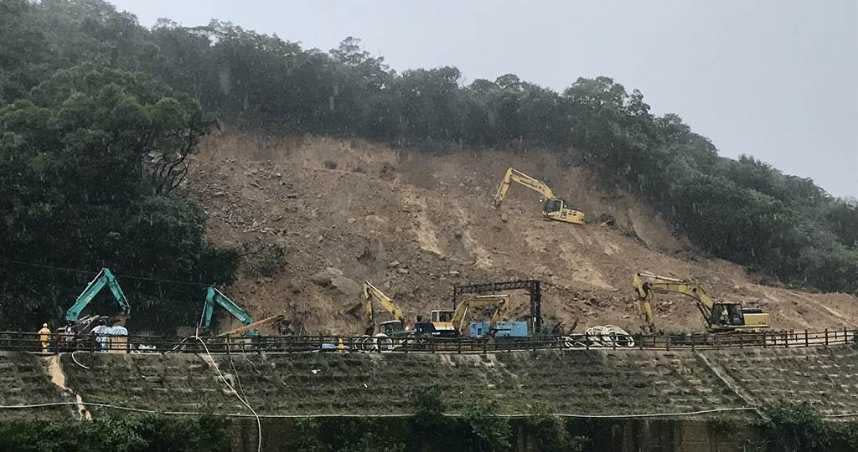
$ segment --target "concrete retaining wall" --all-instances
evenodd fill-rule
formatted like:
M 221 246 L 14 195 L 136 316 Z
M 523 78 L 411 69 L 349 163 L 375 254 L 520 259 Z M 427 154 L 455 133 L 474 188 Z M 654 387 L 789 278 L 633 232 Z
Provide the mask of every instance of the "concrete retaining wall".
M 439 385 L 449 411 L 458 413 L 474 400 L 496 399 L 503 414 L 527 414 L 536 406 L 560 413 L 593 415 L 670 413 L 762 406 L 800 401 L 812 402 L 825 416 L 858 413 L 858 350 L 851 347 L 776 349 L 735 349 L 712 351 L 625 351 L 593 350 L 521 352 L 480 355 L 322 353 L 215 355 L 219 368 L 235 386 L 240 388 L 260 413 L 276 415 L 323 414 L 327 415 L 408 414 L 412 409 L 411 396 L 419 386 Z M 243 413 L 247 411 L 226 388 L 205 356 L 186 354 L 76 354 L 77 360 L 90 369 L 77 365 L 69 354 L 60 357 L 67 386 L 89 403 L 96 401 L 156 410 Z M 51 381 L 44 358 L 26 354 L 0 354 L 0 402 L 6 405 L 67 400 Z M 732 416 L 746 416 L 754 414 L 737 412 Z
M 478 355 L 301 353 L 295 354 L 217 356 L 219 368 L 240 387 L 259 413 L 286 415 L 317 414 L 336 415 L 385 414 L 408 414 L 413 410 L 412 395 L 417 388 L 434 384 L 440 386 L 446 406 L 455 414 L 476 400 L 496 400 L 503 414 L 527 414 L 538 406 L 560 413 L 587 414 L 671 413 L 742 407 L 748 404 L 710 370 L 706 363 L 690 352 L 614 351 L 579 351 L 524 352 Z M 89 370 L 83 369 L 64 356 L 63 363 L 69 386 L 88 400 L 109 401 L 139 407 L 156 407 L 161 410 L 182 411 L 205 409 L 220 412 L 243 413 L 247 411 L 217 378 L 217 372 L 197 355 L 97 354 L 78 358 L 91 360 Z
M 519 352 L 482 355 L 323 353 L 220 355 L 214 357 L 220 370 L 262 416 L 346 415 L 410 415 L 414 391 L 421 386 L 438 385 L 449 413 L 459 413 L 476 400 L 496 400 L 502 415 L 526 415 L 537 409 L 570 415 L 626 415 L 667 414 L 664 418 L 627 420 L 605 419 L 598 421 L 610 426 L 614 440 L 637 447 L 643 442 L 665 444 L 660 450 L 714 450 L 687 446 L 697 440 L 711 445 L 714 432 L 702 433 L 698 430 L 711 425 L 704 421 L 715 419 L 751 420 L 758 415 L 753 411 L 731 411 L 679 417 L 676 413 L 769 406 L 790 402 L 809 402 L 822 414 L 832 416 L 858 413 L 858 350 L 845 346 L 826 348 L 756 348 L 698 351 L 582 350 Z M 70 355 L 62 355 L 59 361 L 68 391 L 63 391 L 51 381 L 49 358 L 26 354 L 0 354 L 0 405 L 73 402 L 73 392 L 87 402 L 105 403 L 140 409 L 248 415 L 248 411 L 226 387 L 206 356 L 186 354 L 133 354 L 77 353 L 77 364 Z M 78 416 L 74 407 L 0 411 L 1 418 Z M 90 407 L 93 416 L 100 416 L 113 409 Z

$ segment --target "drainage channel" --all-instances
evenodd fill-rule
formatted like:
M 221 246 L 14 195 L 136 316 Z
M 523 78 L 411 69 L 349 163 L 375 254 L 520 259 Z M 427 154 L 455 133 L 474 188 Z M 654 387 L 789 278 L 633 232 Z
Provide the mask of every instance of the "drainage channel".
M 51 377 L 51 381 L 65 393 L 72 395 L 75 398 L 79 420 L 92 420 L 91 414 L 84 404 L 82 397 L 66 385 L 66 377 L 62 367 L 61 354 L 57 354 L 47 358 L 48 362 L 48 371 Z

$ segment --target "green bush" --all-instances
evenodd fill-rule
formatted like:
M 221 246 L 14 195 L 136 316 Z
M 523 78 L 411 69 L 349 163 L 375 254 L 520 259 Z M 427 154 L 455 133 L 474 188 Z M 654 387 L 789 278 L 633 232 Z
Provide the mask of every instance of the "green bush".
M 808 404 L 786 404 L 770 408 L 765 411 L 767 420 L 761 423 L 758 427 L 766 441 L 765 447 L 767 451 L 778 452 L 851 451 L 858 450 L 858 424 L 851 422 L 839 422 L 825 421 L 816 410 Z
M 0 423 L 0 450 L 23 452 L 65 452 L 81 450 L 92 452 L 226 452 L 231 448 L 227 429 L 229 421 L 219 418 L 205 416 L 197 418 L 170 418 L 154 416 L 101 417 L 91 422 L 80 422 L 74 421 L 56 422 L 16 421 Z
M 480 401 L 466 407 L 462 420 L 470 429 L 470 442 L 473 451 L 500 451 L 510 449 L 511 445 L 512 433 L 509 421 L 507 418 L 497 416 L 498 405 L 495 401 L 485 402 Z

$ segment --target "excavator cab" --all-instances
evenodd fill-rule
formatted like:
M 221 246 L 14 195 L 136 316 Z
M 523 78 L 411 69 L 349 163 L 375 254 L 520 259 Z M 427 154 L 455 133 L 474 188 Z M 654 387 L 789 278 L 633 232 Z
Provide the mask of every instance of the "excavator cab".
M 744 325 L 744 320 L 741 305 L 733 303 L 714 303 L 711 311 L 710 324 L 714 327 L 725 327 L 740 326 Z
M 379 324 L 379 331 L 387 336 L 401 336 L 406 334 L 405 328 L 400 320 L 391 320 Z
M 584 214 L 578 210 L 570 208 L 564 200 L 557 198 L 550 198 L 545 201 L 543 205 L 543 216 L 548 220 L 554 220 L 577 224 L 584 224 Z
M 757 308 L 746 308 L 738 303 L 714 303 L 711 311 L 710 324 L 712 329 L 735 330 L 768 328 L 768 314 Z
M 545 200 L 543 207 L 543 211 L 547 214 L 558 212 L 562 211 L 566 204 L 563 200 L 555 198 L 556 199 L 549 199 Z
M 457 332 L 453 326 L 453 322 L 454 310 L 444 309 L 430 311 L 432 330 L 431 335 L 443 337 L 453 337 L 457 336 Z

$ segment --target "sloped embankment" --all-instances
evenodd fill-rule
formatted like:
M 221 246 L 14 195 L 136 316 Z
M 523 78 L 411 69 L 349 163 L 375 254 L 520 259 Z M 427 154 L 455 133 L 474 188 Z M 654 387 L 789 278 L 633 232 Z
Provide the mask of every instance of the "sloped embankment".
M 73 399 L 64 394 L 51 380 L 48 361 L 28 353 L 0 352 L 0 406 L 35 405 L 49 403 L 61 403 L 73 401 Z M 75 409 L 70 406 L 61 406 L 56 408 L 45 409 L 29 408 L 9 410 L 0 410 L 0 420 L 7 418 L 35 417 L 44 418 L 69 418 L 76 417 Z
M 686 413 L 696 411 L 777 405 L 791 401 L 809 401 L 825 416 L 858 412 L 858 400 L 851 382 L 858 367 L 858 350 L 843 346 L 827 349 L 752 349 L 721 351 L 619 351 L 599 350 L 518 352 L 477 355 L 300 353 L 272 355 L 238 355 L 217 357 L 221 370 L 233 378 L 259 414 L 284 415 L 335 415 L 406 414 L 412 412 L 414 390 L 427 385 L 439 385 L 448 411 L 456 414 L 475 401 L 496 400 L 502 414 L 526 414 L 539 407 L 551 412 L 573 414 L 621 414 Z M 157 410 L 242 413 L 246 411 L 198 355 L 144 355 L 95 354 L 88 370 L 76 366 L 66 355 L 62 358 L 68 386 L 88 400 Z M 712 416 L 753 416 L 753 411 L 735 411 Z

